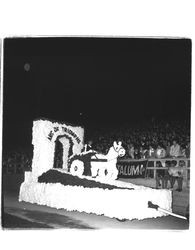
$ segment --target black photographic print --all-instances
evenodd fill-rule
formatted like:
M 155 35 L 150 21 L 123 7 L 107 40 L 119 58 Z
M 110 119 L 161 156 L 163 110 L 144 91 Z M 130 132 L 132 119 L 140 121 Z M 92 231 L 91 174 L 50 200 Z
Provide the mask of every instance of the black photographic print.
M 190 38 L 99 37 L 14 37 L 3 39 L 1 56 L 3 56 L 1 87 L 2 95 L 2 118 L 3 122 L 2 139 L 2 229 L 54 229 L 59 228 L 87 230 L 111 228 L 130 229 L 188 230 L 190 223 L 190 159 L 191 85 L 191 42 Z

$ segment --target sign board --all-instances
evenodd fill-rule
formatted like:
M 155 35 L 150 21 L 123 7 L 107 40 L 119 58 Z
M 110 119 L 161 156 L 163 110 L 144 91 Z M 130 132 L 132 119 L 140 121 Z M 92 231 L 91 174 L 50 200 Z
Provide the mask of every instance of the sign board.
M 147 165 L 147 160 L 120 160 L 117 162 L 118 176 L 118 177 L 125 178 L 144 178 L 145 176 L 146 169 Z

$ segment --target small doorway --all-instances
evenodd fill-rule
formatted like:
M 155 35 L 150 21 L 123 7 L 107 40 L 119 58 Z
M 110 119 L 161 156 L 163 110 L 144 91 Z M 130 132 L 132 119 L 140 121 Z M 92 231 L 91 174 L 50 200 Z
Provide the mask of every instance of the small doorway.
M 54 159 L 54 163 L 53 167 L 56 168 L 63 168 L 63 146 L 61 142 L 60 142 L 58 138 L 55 143 L 55 148 Z
M 56 168 L 66 169 L 68 164 L 68 159 L 73 153 L 73 149 L 72 151 L 73 145 L 73 143 L 72 138 L 66 135 L 60 135 L 62 136 L 58 136 L 55 142 L 55 143 L 54 162 L 53 167 Z

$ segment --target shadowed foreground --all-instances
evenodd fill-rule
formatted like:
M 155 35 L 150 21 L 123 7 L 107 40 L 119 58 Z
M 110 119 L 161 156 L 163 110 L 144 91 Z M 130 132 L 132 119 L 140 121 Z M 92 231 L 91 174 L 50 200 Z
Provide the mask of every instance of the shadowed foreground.
M 57 209 L 45 206 L 23 202 L 18 201 L 19 188 L 20 184 L 23 180 L 23 176 L 19 175 L 4 176 L 3 188 L 3 200 L 4 212 L 2 215 L 2 226 L 6 229 L 46 229 L 59 228 L 82 229 L 100 229 L 107 228 L 130 229 L 158 229 L 181 230 L 185 230 L 189 228 L 189 221 L 181 219 L 170 216 L 168 216 L 152 219 L 145 219 L 140 221 L 136 220 L 122 222 L 118 221 L 114 218 L 110 218 L 103 216 L 98 216 L 94 214 L 80 213 L 75 211 L 71 212 L 67 211 L 63 209 Z M 179 200 L 183 202 L 184 200 L 181 199 L 187 191 L 181 193 L 175 192 L 173 194 L 176 198 L 175 202 L 173 199 L 173 206 L 175 206 L 177 210 L 179 210 L 177 204 Z M 174 211 L 175 212 L 179 212 L 179 214 L 184 215 L 184 210 L 179 209 L 182 211 Z
M 3 218 L 3 225 L 1 225 L 5 228 L 16 228 L 20 229 L 25 228 L 29 228 L 33 229 L 40 228 L 65 228 L 86 229 L 92 229 L 94 228 L 90 227 L 79 221 L 67 216 L 46 212 L 39 211 L 25 210 L 14 208 L 6 208 L 6 213 L 4 213 Z

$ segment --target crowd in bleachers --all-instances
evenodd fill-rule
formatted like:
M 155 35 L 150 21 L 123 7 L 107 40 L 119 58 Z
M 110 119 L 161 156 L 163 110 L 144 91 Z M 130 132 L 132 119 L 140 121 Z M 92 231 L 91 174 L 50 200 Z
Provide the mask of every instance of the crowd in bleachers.
M 189 126 L 183 123 L 178 122 L 174 122 L 170 123 L 163 122 L 157 123 L 153 122 L 142 125 L 142 124 L 136 126 L 136 128 L 131 127 L 131 128 L 126 127 L 124 128 L 109 130 L 99 130 L 92 133 L 90 138 L 93 142 L 93 148 L 99 152 L 103 153 L 107 153 L 107 151 L 112 144 L 114 140 L 118 140 L 122 141 L 123 145 L 126 150 L 125 158 L 132 158 L 134 159 L 155 157 L 159 158 L 170 157 L 174 156 L 177 157 L 190 157 L 190 131 Z
M 101 153 L 106 154 L 108 149 L 112 145 L 114 140 L 118 140 L 122 141 L 122 144 L 126 150 L 126 155 L 123 157 L 129 159 L 134 159 L 155 157 L 160 158 L 173 156 L 190 158 L 190 131 L 189 126 L 183 123 L 177 122 L 168 123 L 162 122 L 159 123 L 151 122 L 138 125 L 134 127 L 127 127 L 115 129 L 103 129 L 93 130 L 89 137 L 86 139 L 91 139 L 93 143 L 93 149 Z M 16 168 L 18 172 L 31 169 L 32 155 L 32 150 L 26 151 L 22 150 L 10 151 L 6 151 L 4 150 L 2 159 L 3 171 L 6 169 L 13 172 Z M 175 144 L 174 148 L 173 148 L 172 144 Z
M 32 160 L 32 153 L 29 149 L 29 151 L 23 150 L 8 150 L 3 152 L 2 163 L 2 167 L 3 173 L 22 173 L 25 171 L 29 171 L 31 170 Z

